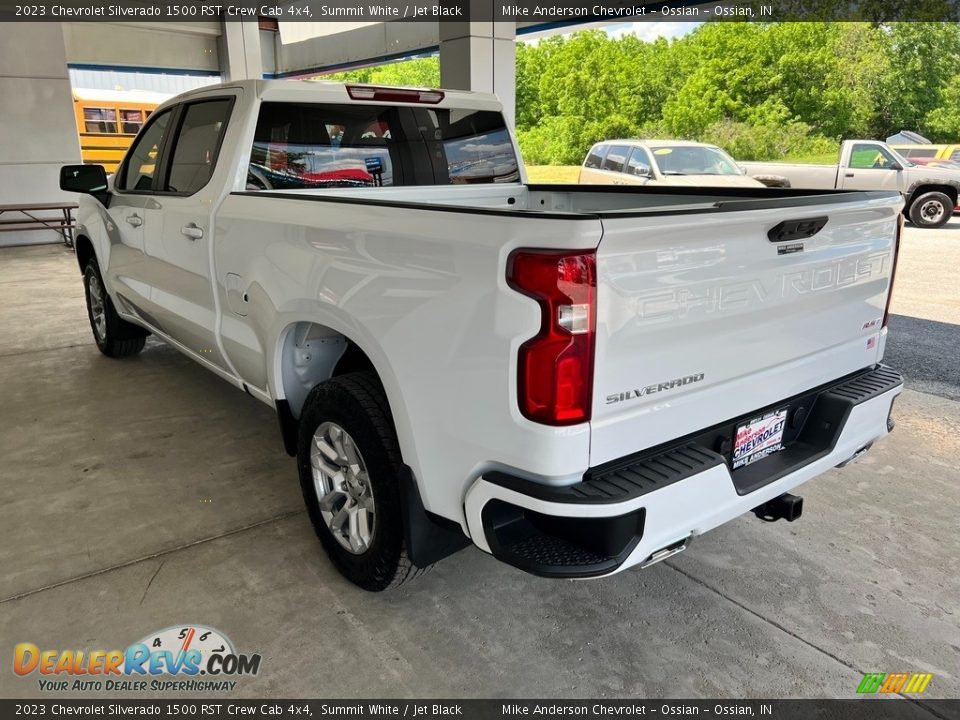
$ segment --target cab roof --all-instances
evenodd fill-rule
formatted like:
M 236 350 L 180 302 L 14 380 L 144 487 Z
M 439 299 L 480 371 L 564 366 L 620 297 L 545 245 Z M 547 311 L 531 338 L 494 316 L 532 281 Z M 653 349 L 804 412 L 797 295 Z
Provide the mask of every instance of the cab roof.
M 493 94 L 456 90 L 402 87 L 393 87 L 311 80 L 258 80 L 252 79 L 209 85 L 186 92 L 170 99 L 164 106 L 196 98 L 208 97 L 229 89 L 238 89 L 264 101 L 289 102 L 311 102 L 403 105 L 442 108 L 454 107 L 468 109 L 502 111 L 502 106 Z M 440 102 L 398 101 L 394 99 L 354 99 L 347 88 L 373 88 L 386 91 L 419 91 L 444 93 Z
M 596 143 L 597 145 L 604 144 L 617 144 L 635 146 L 644 146 L 652 148 L 663 147 L 679 147 L 683 146 L 694 147 L 702 147 L 717 148 L 715 144 L 684 140 L 658 139 L 637 139 L 614 139 L 606 140 Z

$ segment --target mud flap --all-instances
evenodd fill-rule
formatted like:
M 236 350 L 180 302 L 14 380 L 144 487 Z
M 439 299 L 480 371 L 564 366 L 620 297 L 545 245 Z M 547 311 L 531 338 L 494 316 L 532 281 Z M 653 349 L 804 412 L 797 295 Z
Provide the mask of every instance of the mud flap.
M 407 553 L 412 563 L 418 567 L 425 568 L 465 548 L 470 542 L 459 524 L 426 511 L 420 495 L 411 469 L 407 465 L 403 465 L 399 476 L 401 501 L 404 524 Z

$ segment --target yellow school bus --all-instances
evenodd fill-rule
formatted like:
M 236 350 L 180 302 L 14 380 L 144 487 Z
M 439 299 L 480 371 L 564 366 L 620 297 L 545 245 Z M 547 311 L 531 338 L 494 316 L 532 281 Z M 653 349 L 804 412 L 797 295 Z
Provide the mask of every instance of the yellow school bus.
M 152 111 L 170 95 L 145 91 L 129 91 L 73 89 L 75 117 L 80 140 L 82 159 L 85 164 L 102 164 L 109 174 L 115 171 L 132 141 Z

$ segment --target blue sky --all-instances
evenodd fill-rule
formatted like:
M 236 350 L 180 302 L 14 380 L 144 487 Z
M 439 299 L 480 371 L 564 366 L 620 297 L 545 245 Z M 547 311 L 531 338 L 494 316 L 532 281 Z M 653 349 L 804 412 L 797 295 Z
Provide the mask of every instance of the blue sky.
M 660 37 L 671 38 L 680 37 L 690 32 L 702 23 L 698 22 L 677 22 L 650 21 L 646 22 L 618 23 L 601 25 L 597 24 L 592 24 L 577 26 L 564 30 L 553 29 L 542 33 L 533 33 L 517 38 L 523 42 L 534 44 L 542 37 L 559 34 L 566 34 L 587 28 L 593 27 L 601 29 L 612 37 L 619 37 L 629 34 L 633 34 L 644 41 L 651 41 Z
M 667 22 L 658 21 L 650 22 L 619 23 L 602 28 L 610 35 L 616 37 L 632 33 L 641 39 L 649 41 L 660 37 L 673 38 L 683 36 L 702 23 L 696 22 Z

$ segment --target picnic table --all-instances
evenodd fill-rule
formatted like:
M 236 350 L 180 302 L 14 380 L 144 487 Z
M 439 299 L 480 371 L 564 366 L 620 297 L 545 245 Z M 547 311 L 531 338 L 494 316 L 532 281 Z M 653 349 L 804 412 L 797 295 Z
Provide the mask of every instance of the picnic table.
M 56 202 L 52 203 L 18 204 L 0 205 L 0 232 L 15 232 L 50 229 L 57 231 L 61 234 L 67 247 L 74 247 L 74 231 L 76 224 L 73 218 L 72 211 L 79 207 L 77 203 L 71 202 Z M 17 213 L 21 217 L 10 217 Z

